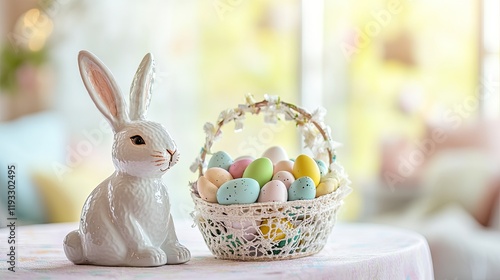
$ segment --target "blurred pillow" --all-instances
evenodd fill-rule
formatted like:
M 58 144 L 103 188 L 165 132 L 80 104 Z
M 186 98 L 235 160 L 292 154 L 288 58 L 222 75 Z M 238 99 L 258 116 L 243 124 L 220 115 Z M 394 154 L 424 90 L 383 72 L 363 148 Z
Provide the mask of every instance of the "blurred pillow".
M 112 171 L 105 167 L 96 167 L 97 164 L 83 163 L 62 177 L 57 177 L 54 173 L 40 172 L 34 172 L 34 180 L 38 186 L 46 206 L 47 218 L 47 222 L 55 223 L 62 222 L 74 222 L 79 220 L 81 210 L 86 199 L 95 187 L 106 178 L 110 175 Z
M 457 203 L 463 207 L 466 211 L 475 216 L 478 214 L 478 210 L 485 204 L 484 198 L 491 188 L 491 181 L 498 173 L 498 168 L 492 158 L 487 154 L 480 150 L 474 149 L 456 149 L 437 152 L 429 162 L 425 169 L 424 175 L 422 180 L 424 188 L 429 192 L 428 203 L 428 212 L 436 211 L 450 203 Z
M 31 178 L 33 170 L 40 169 L 49 169 L 50 163 L 56 161 L 63 162 L 65 153 L 66 138 L 66 134 L 61 116 L 53 112 L 43 112 L 30 115 L 8 122 L 0 123 L 0 134 L 3 138 L 3 143 L 0 147 L 0 181 L 2 186 L 7 186 L 7 165 L 16 164 L 16 216 L 21 223 L 42 223 L 46 221 L 46 214 L 42 200 L 40 198 L 40 193 Z M 3 211 L 2 215 L 6 215 L 7 192 L 2 190 L 0 193 L 0 211 Z M 4 219 L 0 223 L 5 223 Z

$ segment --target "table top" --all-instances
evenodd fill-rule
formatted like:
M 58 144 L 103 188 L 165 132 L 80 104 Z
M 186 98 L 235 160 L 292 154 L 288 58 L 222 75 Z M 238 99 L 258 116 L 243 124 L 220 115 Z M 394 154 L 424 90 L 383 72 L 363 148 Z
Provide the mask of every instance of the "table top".
M 187 263 L 180 265 L 172 265 L 150 268 L 106 267 L 83 265 L 75 265 L 66 259 L 62 245 L 62 240 L 68 232 L 78 227 L 76 223 L 34 225 L 17 227 L 16 238 L 16 265 L 14 274 L 8 270 L 7 257 L 9 246 L 7 237 L 10 233 L 8 228 L 0 229 L 0 279 L 93 279 L 98 278 L 121 279 L 198 279 L 202 278 L 207 279 L 316 279 L 433 279 L 433 273 L 431 257 L 427 241 L 420 235 L 408 230 L 372 224 L 339 223 L 335 226 L 326 246 L 320 253 L 312 256 L 291 260 L 259 262 L 242 262 L 215 259 L 206 246 L 198 229 L 189 221 L 176 222 L 177 233 L 181 243 L 190 249 L 193 258 Z

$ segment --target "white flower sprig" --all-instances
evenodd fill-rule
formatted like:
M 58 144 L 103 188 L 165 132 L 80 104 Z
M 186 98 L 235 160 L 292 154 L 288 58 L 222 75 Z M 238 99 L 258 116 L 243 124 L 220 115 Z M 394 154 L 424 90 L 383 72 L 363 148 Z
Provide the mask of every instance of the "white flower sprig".
M 341 145 L 331 139 L 331 130 L 329 126 L 325 125 L 324 120 L 326 113 L 325 108 L 319 108 L 311 114 L 304 109 L 290 103 L 282 101 L 278 96 L 270 95 L 265 95 L 264 100 L 257 102 L 251 94 L 245 95 L 245 104 L 240 104 L 237 108 L 224 110 L 220 113 L 216 125 L 208 122 L 203 127 L 206 136 L 204 145 L 201 150 L 199 155 L 195 160 L 190 168 L 192 172 L 198 171 L 201 177 L 206 166 L 205 160 L 207 154 L 212 154 L 211 149 L 213 143 L 219 139 L 222 133 L 222 126 L 232 121 L 235 123 L 235 132 L 243 130 L 243 123 L 246 113 L 257 115 L 263 113 L 265 122 L 274 124 L 283 119 L 287 121 L 294 121 L 303 136 L 305 147 L 310 149 L 317 157 L 327 156 L 329 160 L 329 166 L 330 172 L 335 166 L 335 149 Z

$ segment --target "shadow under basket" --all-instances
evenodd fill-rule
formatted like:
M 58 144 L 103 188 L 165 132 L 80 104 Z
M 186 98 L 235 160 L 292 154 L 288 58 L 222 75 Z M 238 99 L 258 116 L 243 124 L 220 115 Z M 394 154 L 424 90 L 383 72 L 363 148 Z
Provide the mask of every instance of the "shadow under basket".
M 345 183 L 332 193 L 317 198 L 313 200 L 301 200 L 285 202 L 275 202 L 232 205 L 221 205 L 204 201 L 194 193 L 191 194 L 195 204 L 195 221 L 208 247 L 214 256 L 220 259 L 247 261 L 258 261 L 292 259 L 313 255 L 321 251 L 325 245 L 336 222 L 337 213 L 343 202 L 343 198 L 352 191 Z
M 345 198 L 351 191 L 348 178 L 341 165 L 337 163 L 334 148 L 336 143 L 331 139 L 330 130 L 322 120 L 323 111 L 318 110 L 311 114 L 304 109 L 276 98 L 267 96 L 263 101 L 255 102 L 251 96 L 247 96 L 246 104 L 240 105 L 236 108 L 223 111 L 220 115 L 216 124 L 206 123 L 204 129 L 207 135 L 199 156 L 191 167 L 191 171 L 199 170 L 199 177 L 204 176 L 206 155 L 210 153 L 212 145 L 221 134 L 221 127 L 230 122 L 235 122 L 235 130 L 241 130 L 245 113 L 257 115 L 261 113 L 266 115 L 265 121 L 272 123 L 282 120 L 295 122 L 304 137 L 305 146 L 310 148 L 316 158 L 327 157 L 329 162 L 327 175 L 339 182 L 333 192 L 308 200 L 299 200 L 283 202 L 262 202 L 247 204 L 224 205 L 208 202 L 200 198 L 196 187 L 197 182 L 191 183 L 191 195 L 195 205 L 194 220 L 211 252 L 216 258 L 243 261 L 259 261 L 293 259 L 312 255 L 317 253 L 323 249 L 336 222 L 337 213 Z

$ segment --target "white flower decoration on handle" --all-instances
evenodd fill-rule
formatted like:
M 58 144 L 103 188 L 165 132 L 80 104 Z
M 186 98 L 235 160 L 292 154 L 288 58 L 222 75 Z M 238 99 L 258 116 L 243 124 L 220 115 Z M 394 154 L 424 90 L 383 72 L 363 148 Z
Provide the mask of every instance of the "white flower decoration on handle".
M 211 153 L 211 147 L 217 139 L 222 133 L 221 128 L 230 121 L 235 121 L 235 131 L 240 131 L 243 127 L 243 122 L 246 113 L 259 115 L 262 111 L 266 123 L 276 123 L 280 120 L 290 121 L 294 121 L 299 128 L 304 139 L 305 147 L 310 149 L 316 156 L 327 155 L 330 167 L 335 161 L 335 148 L 340 146 L 340 144 L 332 140 L 330 127 L 324 124 L 323 119 L 326 113 L 325 108 L 319 108 L 312 114 L 297 106 L 283 101 L 277 96 L 265 95 L 264 100 L 257 103 L 252 95 L 245 95 L 246 104 L 239 104 L 237 108 L 223 110 L 219 116 L 217 123 L 214 125 L 210 123 L 205 124 L 204 129 L 206 136 L 206 140 L 204 145 L 195 161 L 190 168 L 192 172 L 199 171 L 199 176 L 203 175 L 206 164 L 206 155 Z M 192 190 L 196 192 L 194 186 Z

